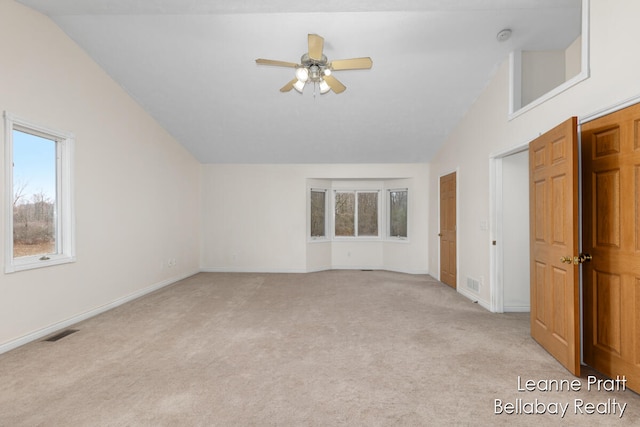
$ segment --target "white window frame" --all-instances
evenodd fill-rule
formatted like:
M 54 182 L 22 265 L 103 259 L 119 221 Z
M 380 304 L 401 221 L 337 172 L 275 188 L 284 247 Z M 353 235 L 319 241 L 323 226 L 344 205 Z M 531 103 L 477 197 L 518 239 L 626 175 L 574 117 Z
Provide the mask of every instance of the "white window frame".
M 72 262 L 76 261 L 75 246 L 75 223 L 73 181 L 73 163 L 75 138 L 72 133 L 54 130 L 28 121 L 4 111 L 5 125 L 5 204 L 6 208 L 5 217 L 5 273 L 10 273 Z M 56 147 L 56 254 L 27 256 L 14 258 L 13 253 L 13 134 L 14 130 L 28 133 L 55 141 Z
M 332 206 L 332 216 L 331 233 L 333 240 L 380 240 L 382 236 L 381 229 L 383 226 L 382 220 L 381 189 L 360 189 L 358 190 L 345 188 L 333 189 Z M 377 236 L 358 236 L 358 193 L 377 193 Z M 354 218 L 354 236 L 336 236 L 335 231 L 336 216 L 335 209 L 336 193 L 355 193 Z
M 309 209 L 308 218 L 309 222 L 308 233 L 307 233 L 309 241 L 317 242 L 318 241 L 325 241 L 329 240 L 329 231 L 330 227 L 329 222 L 328 208 L 329 204 L 328 195 L 328 190 L 326 189 L 310 188 L 308 193 L 309 197 L 309 201 L 308 205 Z M 311 236 L 311 193 L 316 192 L 325 193 L 324 214 L 324 229 L 325 233 L 324 236 Z
M 387 203 L 386 214 L 387 218 L 386 219 L 386 238 L 389 240 L 404 241 L 408 241 L 409 236 L 410 232 L 409 227 L 409 192 L 408 188 L 395 188 L 391 189 L 387 189 L 386 205 Z M 407 225 L 407 236 L 395 236 L 391 235 L 391 192 L 398 192 L 403 191 L 407 193 L 407 219 L 406 217 Z

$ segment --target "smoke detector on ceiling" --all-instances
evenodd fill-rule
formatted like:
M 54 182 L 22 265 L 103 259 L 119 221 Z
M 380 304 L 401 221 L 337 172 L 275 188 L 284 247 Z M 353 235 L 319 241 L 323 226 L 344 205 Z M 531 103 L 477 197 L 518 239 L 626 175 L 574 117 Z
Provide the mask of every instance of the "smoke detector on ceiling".
M 496 37 L 499 42 L 503 42 L 509 39 L 512 33 L 512 30 L 510 29 L 504 29 L 499 32 L 498 33 Z

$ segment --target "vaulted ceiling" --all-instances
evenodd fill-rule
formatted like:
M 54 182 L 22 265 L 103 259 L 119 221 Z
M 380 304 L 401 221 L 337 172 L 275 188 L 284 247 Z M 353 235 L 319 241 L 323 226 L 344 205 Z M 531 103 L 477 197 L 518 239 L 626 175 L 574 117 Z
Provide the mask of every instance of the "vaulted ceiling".
M 17 0 L 48 15 L 172 135 L 203 163 L 355 163 L 428 162 L 482 91 L 511 50 L 543 50 L 567 46 L 580 32 L 580 0 L 325 0 L 321 1 L 255 0 L 91 0 Z M 299 63 L 301 55 L 307 52 L 307 36 L 311 32 L 325 37 L 324 52 L 330 60 L 367 56 L 373 59 L 373 69 L 337 71 L 333 74 L 348 88 L 344 93 L 315 94 L 312 85 L 301 94 L 295 91 L 280 93 L 279 89 L 294 77 L 294 69 L 256 65 L 255 58 L 266 58 Z M 513 30 L 511 39 L 498 42 L 495 35 L 505 27 Z

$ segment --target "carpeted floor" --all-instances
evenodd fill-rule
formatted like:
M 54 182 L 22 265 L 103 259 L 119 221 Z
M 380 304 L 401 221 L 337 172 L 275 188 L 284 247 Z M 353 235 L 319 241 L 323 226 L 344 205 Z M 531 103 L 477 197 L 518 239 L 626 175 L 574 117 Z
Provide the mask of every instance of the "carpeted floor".
M 575 379 L 529 337 L 528 314 L 492 314 L 428 276 L 418 276 L 380 271 L 328 271 L 309 274 L 248 274 L 202 273 L 74 326 L 79 331 L 55 342 L 37 341 L 0 356 L 0 426 L 381 426 L 486 425 L 640 425 L 640 396 L 630 391 L 587 390 L 588 375 L 598 375 L 586 368 L 577 391 L 541 391 L 549 381 Z M 541 381 L 535 391 L 518 391 L 518 376 L 523 387 L 527 380 Z M 565 408 L 564 417 L 548 413 Z M 545 408 L 546 414 L 525 414 Z

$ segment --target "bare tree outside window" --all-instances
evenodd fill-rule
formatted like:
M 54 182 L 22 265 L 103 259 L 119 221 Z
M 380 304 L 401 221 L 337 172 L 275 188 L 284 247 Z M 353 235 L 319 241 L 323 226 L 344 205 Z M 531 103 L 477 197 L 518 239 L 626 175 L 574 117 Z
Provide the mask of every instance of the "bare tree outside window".
M 14 258 L 26 256 L 56 253 L 56 201 L 55 197 L 56 173 L 56 141 L 13 129 L 13 157 L 14 173 L 13 180 L 14 184 L 13 193 L 13 254 Z
M 311 190 L 310 199 L 311 208 L 310 217 L 311 222 L 310 226 L 311 232 L 311 237 L 326 237 L 325 229 L 326 219 L 325 221 L 326 205 L 326 191 Z
M 340 237 L 365 237 L 378 236 L 378 191 L 336 191 L 335 196 L 335 236 Z
M 390 196 L 389 203 L 389 215 L 390 219 L 389 230 L 390 237 L 407 238 L 407 208 L 408 190 L 393 190 L 388 192 Z
M 378 192 L 358 192 L 358 236 L 378 236 Z
M 355 236 L 355 192 L 336 192 L 335 197 L 335 236 Z

